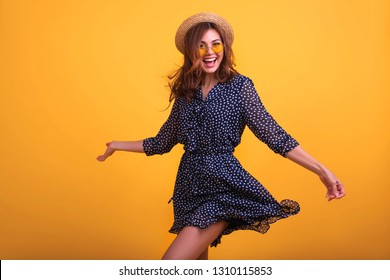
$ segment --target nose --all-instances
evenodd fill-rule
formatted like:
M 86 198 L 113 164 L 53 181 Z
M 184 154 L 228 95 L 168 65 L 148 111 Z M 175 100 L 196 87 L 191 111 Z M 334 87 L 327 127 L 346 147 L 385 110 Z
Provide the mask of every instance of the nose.
M 215 52 L 213 50 L 212 46 L 207 46 L 207 54 L 214 54 Z

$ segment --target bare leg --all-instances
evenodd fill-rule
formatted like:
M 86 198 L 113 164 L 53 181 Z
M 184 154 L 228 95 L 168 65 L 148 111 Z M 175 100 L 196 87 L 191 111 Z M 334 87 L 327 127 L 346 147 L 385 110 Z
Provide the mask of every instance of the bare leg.
M 194 260 L 199 258 L 203 258 L 208 256 L 207 248 L 226 228 L 228 226 L 228 222 L 223 221 L 214 224 L 207 228 L 203 229 L 197 228 L 199 227 L 190 226 L 183 228 L 181 232 L 177 236 L 167 250 L 162 258 L 166 260 L 172 259 L 181 260 Z
M 197 259 L 198 260 L 208 260 L 208 248 L 206 248 L 203 252 Z

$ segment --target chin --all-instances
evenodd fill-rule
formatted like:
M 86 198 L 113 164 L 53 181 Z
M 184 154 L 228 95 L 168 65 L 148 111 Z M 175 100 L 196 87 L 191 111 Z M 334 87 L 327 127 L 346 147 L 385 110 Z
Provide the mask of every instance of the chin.
M 202 68 L 203 72 L 207 73 L 208 74 L 212 74 L 216 72 L 219 68 L 219 65 L 215 65 L 214 67 L 210 68 L 211 67 L 206 67 L 202 65 Z
M 203 67 L 203 72 L 207 74 L 214 74 L 218 69 L 218 68 L 213 70 L 211 69 L 204 69 Z

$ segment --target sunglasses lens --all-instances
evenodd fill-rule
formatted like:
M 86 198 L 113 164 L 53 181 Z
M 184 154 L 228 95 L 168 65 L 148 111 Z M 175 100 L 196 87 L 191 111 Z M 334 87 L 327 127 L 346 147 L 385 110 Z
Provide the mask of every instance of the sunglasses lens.
M 215 43 L 213 43 L 212 48 L 212 50 L 216 53 L 220 53 L 223 49 L 223 44 L 219 42 Z
M 200 55 L 203 56 L 207 53 L 208 49 L 207 45 L 206 45 L 203 43 L 202 43 L 199 48 Z
M 201 48 L 199 50 L 200 56 L 204 56 L 207 52 L 207 49 Z

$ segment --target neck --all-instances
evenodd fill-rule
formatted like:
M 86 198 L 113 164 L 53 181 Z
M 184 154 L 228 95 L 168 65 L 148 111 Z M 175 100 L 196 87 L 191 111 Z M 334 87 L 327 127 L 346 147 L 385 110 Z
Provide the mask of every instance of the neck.
M 218 82 L 214 75 L 215 74 L 206 74 L 204 77 L 203 83 L 203 87 L 208 88 L 210 88 L 214 86 Z

